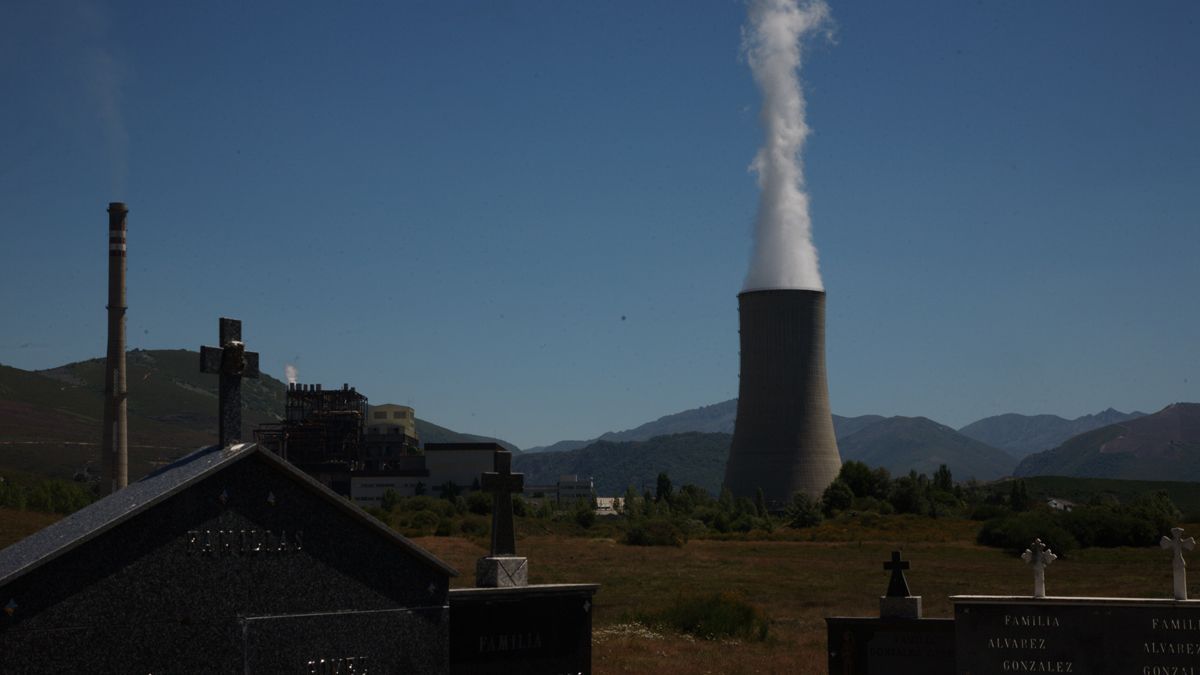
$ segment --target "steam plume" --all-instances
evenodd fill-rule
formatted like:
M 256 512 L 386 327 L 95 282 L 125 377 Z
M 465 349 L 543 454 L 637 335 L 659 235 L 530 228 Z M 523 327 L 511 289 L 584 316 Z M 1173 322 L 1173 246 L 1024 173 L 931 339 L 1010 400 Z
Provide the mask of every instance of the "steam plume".
M 743 290 L 788 289 L 823 290 L 815 247 L 812 243 L 808 196 L 806 192 L 801 154 L 809 129 L 805 121 L 805 101 L 798 78 L 802 63 L 801 38 L 827 25 L 830 10 L 823 0 L 750 0 L 747 25 L 743 27 L 743 48 L 755 81 L 764 97 L 760 117 L 764 132 L 764 142 L 750 168 L 757 173 L 761 196 L 756 220 L 753 254 Z
M 288 384 L 296 384 L 298 381 L 298 368 L 294 365 L 289 363 L 285 365 L 285 376 Z

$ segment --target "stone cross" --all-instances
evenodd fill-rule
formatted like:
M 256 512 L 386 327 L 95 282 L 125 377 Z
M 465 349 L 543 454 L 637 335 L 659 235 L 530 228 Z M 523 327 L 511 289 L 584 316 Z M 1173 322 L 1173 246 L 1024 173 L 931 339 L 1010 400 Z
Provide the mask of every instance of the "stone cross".
M 1024 551 L 1021 557 L 1027 564 L 1031 565 L 1034 571 L 1034 597 L 1045 598 L 1045 583 L 1044 568 L 1054 562 L 1058 557 L 1039 539 L 1034 540 L 1030 548 Z
M 1171 529 L 1172 537 L 1163 536 L 1160 541 L 1161 547 L 1165 549 L 1173 549 L 1173 563 L 1174 599 L 1179 600 L 1187 600 L 1186 563 L 1183 556 L 1183 550 L 1192 550 L 1195 545 L 1195 537 L 1182 538 L 1183 528 L 1175 527 Z
M 241 338 L 241 321 L 222 317 L 220 321 L 220 348 L 202 346 L 200 356 L 201 373 L 219 373 L 219 444 L 224 447 L 241 440 L 242 425 L 241 420 L 241 381 L 243 377 L 257 378 L 259 374 L 259 353 L 247 352 Z
M 883 569 L 892 571 L 887 591 L 887 597 L 909 597 L 911 594 L 905 577 L 903 571 L 910 568 L 910 561 L 901 561 L 901 551 L 893 551 L 891 555 L 891 561 L 883 563 Z
M 512 504 L 512 494 L 523 491 L 523 474 L 512 474 L 511 469 L 512 452 L 499 450 L 495 454 L 495 472 L 484 472 L 481 477 L 481 489 L 493 493 L 493 516 L 491 556 L 510 556 L 516 554 L 515 537 Z

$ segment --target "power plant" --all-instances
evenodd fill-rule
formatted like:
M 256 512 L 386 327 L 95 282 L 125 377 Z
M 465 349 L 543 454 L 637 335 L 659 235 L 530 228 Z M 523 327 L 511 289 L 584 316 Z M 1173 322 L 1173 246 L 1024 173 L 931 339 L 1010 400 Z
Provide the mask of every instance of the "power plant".
M 841 465 L 829 404 L 825 360 L 825 294 L 822 290 L 746 290 L 739 295 L 740 353 L 740 376 L 736 423 L 723 485 L 737 497 L 754 497 L 760 488 L 768 504 L 778 510 L 799 491 L 817 499 L 836 477 Z
M 126 487 L 128 482 L 128 449 L 125 316 L 126 310 L 126 220 L 128 209 L 123 202 L 111 202 L 108 207 L 109 254 L 108 317 L 108 336 L 105 366 L 105 385 L 102 451 L 104 478 L 101 488 L 106 494 Z

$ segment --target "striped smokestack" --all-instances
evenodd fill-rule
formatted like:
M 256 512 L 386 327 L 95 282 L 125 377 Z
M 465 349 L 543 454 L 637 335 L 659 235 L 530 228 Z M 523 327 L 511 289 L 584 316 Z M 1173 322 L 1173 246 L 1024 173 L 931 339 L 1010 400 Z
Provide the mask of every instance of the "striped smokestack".
M 109 256 L 108 317 L 108 339 L 105 372 L 105 396 L 102 449 L 105 471 L 102 489 L 110 493 L 126 487 L 128 480 L 127 406 L 125 321 L 126 305 L 126 217 L 128 210 L 123 202 L 111 202 L 108 207 L 109 221 Z
M 776 509 L 788 502 L 797 491 L 818 499 L 839 472 L 841 463 L 830 412 L 825 363 L 825 293 L 818 290 L 752 290 L 739 294 L 740 352 L 740 379 L 736 421 L 724 484 L 737 497 L 754 497 L 761 488 L 767 501 Z

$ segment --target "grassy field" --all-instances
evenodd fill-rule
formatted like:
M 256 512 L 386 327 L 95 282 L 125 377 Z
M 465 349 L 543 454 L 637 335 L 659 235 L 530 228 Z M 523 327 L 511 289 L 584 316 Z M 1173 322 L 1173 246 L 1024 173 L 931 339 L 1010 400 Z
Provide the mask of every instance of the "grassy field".
M 949 596 L 961 594 L 1031 594 L 1033 578 L 1020 559 L 973 543 L 978 522 L 899 519 L 857 532 L 845 528 L 814 528 L 811 541 L 690 541 L 683 547 L 630 547 L 605 539 L 526 536 L 517 544 L 521 554 L 529 556 L 531 583 L 599 582 L 602 586 L 596 598 L 594 661 L 596 673 L 684 672 L 689 673 L 825 673 L 825 618 L 831 616 L 870 616 L 878 614 L 878 596 L 885 591 L 888 578 L 881 565 L 893 549 L 901 547 L 912 564 L 908 577 L 913 593 L 922 595 L 926 617 L 950 617 L 953 611 Z M 1057 562 L 1047 572 L 1047 588 L 1052 595 L 1169 597 L 1171 589 L 1170 555 L 1156 548 L 1087 549 Z M 771 620 L 770 639 L 760 643 L 712 642 L 629 624 L 630 615 L 665 608 L 676 596 L 730 590 L 763 611 Z M 463 539 L 427 537 L 416 541 L 462 571 L 454 586 L 471 586 L 475 559 L 484 554 L 484 545 Z M 1193 594 L 1200 594 L 1200 578 L 1190 584 Z
M 979 522 L 891 515 L 857 523 L 829 523 L 801 532 L 785 531 L 774 541 L 694 540 L 681 547 L 630 547 L 605 538 L 569 537 L 538 533 L 528 520 L 519 524 L 531 530 L 517 542 L 520 553 L 529 557 L 531 583 L 600 582 L 596 598 L 593 663 L 596 673 L 825 673 L 825 617 L 878 615 L 878 597 L 886 588 L 888 577 L 881 564 L 898 547 L 913 564 L 908 576 L 913 593 L 922 595 L 926 617 L 952 616 L 951 594 L 1031 594 L 1032 576 L 1018 558 L 973 543 Z M 1047 588 L 1052 595 L 1169 597 L 1171 586 L 1170 555 L 1157 548 L 1085 549 L 1055 563 L 1047 572 Z M 733 592 L 765 613 L 770 619 L 770 635 L 765 642 L 708 641 L 632 623 L 629 617 L 663 609 L 679 597 L 718 591 Z M 424 537 L 414 540 L 461 571 L 452 586 L 472 586 L 475 560 L 486 553 L 484 541 L 453 537 Z M 5 546 L 58 519 L 56 515 L 0 510 L 0 546 Z M 1190 591 L 1200 597 L 1200 576 L 1193 575 Z

